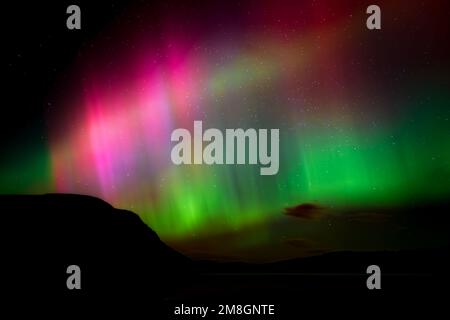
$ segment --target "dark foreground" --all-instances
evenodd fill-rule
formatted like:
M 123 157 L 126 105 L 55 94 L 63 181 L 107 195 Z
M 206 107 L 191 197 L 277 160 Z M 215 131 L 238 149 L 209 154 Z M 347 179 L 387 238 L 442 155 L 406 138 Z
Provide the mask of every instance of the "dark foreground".
M 2 238 L 2 276 L 1 295 L 6 308 L 11 307 L 16 314 L 52 313 L 58 308 L 65 308 L 61 316 L 77 311 L 87 316 L 94 308 L 106 314 L 124 311 L 130 316 L 141 311 L 144 319 L 202 319 L 201 315 L 176 315 L 175 311 L 192 307 L 208 307 L 209 311 L 204 319 L 302 319 L 306 315 L 355 315 L 361 318 L 376 314 L 381 316 L 396 315 L 403 316 L 421 311 L 429 318 L 433 313 L 448 312 L 449 268 L 449 247 L 395 252 L 336 252 L 313 257 L 266 264 L 221 263 L 193 261 L 168 247 L 132 212 L 117 209 L 96 198 L 74 195 L 43 195 L 39 196 L 0 196 Z M 366 268 L 373 264 L 379 265 L 382 271 L 381 290 L 368 290 Z M 77 264 L 81 270 L 81 290 L 69 290 L 66 285 L 68 265 Z M 275 315 L 237 314 L 239 306 L 250 305 L 274 305 Z M 234 315 L 217 314 L 228 309 L 219 305 L 227 305 Z

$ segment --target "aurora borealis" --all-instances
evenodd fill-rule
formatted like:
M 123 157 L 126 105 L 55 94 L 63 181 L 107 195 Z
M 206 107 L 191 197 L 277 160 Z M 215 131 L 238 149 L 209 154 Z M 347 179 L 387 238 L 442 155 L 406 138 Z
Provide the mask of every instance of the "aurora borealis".
M 252 248 L 260 244 L 287 237 L 290 242 L 308 237 L 328 248 L 350 248 L 349 242 L 330 238 L 329 221 L 322 224 L 284 216 L 284 209 L 304 203 L 313 203 L 332 211 L 332 220 L 354 209 L 386 210 L 447 199 L 450 193 L 450 97 L 447 74 L 442 73 L 449 60 L 437 62 L 442 57 L 438 41 L 428 35 L 445 38 L 449 31 L 439 27 L 446 24 L 430 15 L 440 8 L 414 2 L 407 6 L 380 1 L 383 12 L 383 30 L 370 31 L 365 28 L 365 5 L 353 0 L 338 4 L 330 1 L 312 2 L 249 1 L 238 5 L 205 5 L 178 11 L 160 5 L 156 22 L 150 9 L 137 6 L 125 11 L 122 18 L 128 23 L 122 28 L 120 21 L 114 21 L 91 41 L 95 46 L 87 47 L 65 87 L 70 94 L 58 93 L 58 107 L 51 116 L 48 135 L 48 150 L 41 153 L 30 151 L 32 160 L 43 162 L 36 179 L 32 173 L 14 188 L 9 185 L 13 179 L 2 173 L 3 192 L 56 192 L 87 194 L 100 197 L 115 206 L 134 211 L 166 241 L 182 247 L 194 239 L 206 239 L 234 233 L 230 247 Z M 171 133 L 176 128 L 191 128 L 195 120 L 201 120 L 207 128 L 280 129 L 280 169 L 275 176 L 260 176 L 259 167 L 244 165 L 202 165 L 176 166 L 170 161 Z M 197 250 L 209 255 L 214 251 L 227 252 L 226 243 Z M 245 239 L 238 235 L 256 227 L 255 236 Z M 348 233 L 359 227 L 346 224 L 345 228 Z M 3 165 L 4 172 L 11 171 L 11 165 Z M 273 230 L 280 223 L 289 227 Z M 412 24 L 415 34 L 407 33 Z

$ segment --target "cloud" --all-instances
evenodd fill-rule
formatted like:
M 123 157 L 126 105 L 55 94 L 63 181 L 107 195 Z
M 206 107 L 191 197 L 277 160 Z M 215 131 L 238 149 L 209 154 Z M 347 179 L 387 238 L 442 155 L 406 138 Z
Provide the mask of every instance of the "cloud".
M 321 218 L 327 218 L 332 219 L 335 221 L 342 221 L 354 223 L 358 223 L 381 224 L 390 222 L 392 216 L 388 209 L 354 208 L 356 209 L 332 209 L 326 208 L 317 204 L 309 203 L 304 203 L 296 206 L 290 207 L 284 209 L 284 214 L 288 216 L 309 220 Z
M 289 207 L 284 209 L 284 214 L 294 217 L 298 218 L 307 219 L 314 219 L 322 216 L 324 212 L 324 208 L 315 204 L 309 203 L 305 203 L 293 207 Z

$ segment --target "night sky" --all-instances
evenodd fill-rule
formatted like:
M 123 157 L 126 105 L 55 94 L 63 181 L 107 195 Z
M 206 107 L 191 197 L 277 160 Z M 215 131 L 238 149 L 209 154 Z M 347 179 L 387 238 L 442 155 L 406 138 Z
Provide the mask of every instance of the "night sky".
M 440 246 L 449 242 L 447 233 L 448 218 L 442 208 L 450 195 L 449 5 L 447 1 L 376 2 L 382 9 L 382 30 L 366 29 L 366 9 L 373 1 L 282 1 L 198 2 L 194 5 L 165 1 L 160 3 L 107 1 L 94 4 L 79 2 L 82 14 L 82 30 L 67 30 L 65 9 L 71 2 L 48 6 L 37 4 L 26 7 L 8 5 L 3 9 L 5 40 L 4 102 L 1 123 L 0 193 L 38 193 L 55 192 L 88 194 L 102 198 L 116 207 L 133 210 L 168 243 L 193 257 L 263 261 L 316 254 L 336 250 L 375 250 Z M 261 176 L 256 165 L 209 165 L 176 166 L 170 161 L 171 133 L 176 128 L 193 129 L 193 120 L 202 120 L 204 128 L 280 129 L 280 170 L 275 176 Z

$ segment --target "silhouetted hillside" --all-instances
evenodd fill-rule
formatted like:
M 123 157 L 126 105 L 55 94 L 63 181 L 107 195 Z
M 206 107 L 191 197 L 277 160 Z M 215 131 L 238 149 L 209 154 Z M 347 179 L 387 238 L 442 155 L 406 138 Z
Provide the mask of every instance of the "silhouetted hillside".
M 165 245 L 152 230 L 143 223 L 138 216 L 131 212 L 114 208 L 105 202 L 88 196 L 61 194 L 49 194 L 40 196 L 0 196 L 3 243 L 6 244 L 6 255 L 2 259 L 8 286 L 2 286 L 3 291 L 20 301 L 24 297 L 56 299 L 64 298 L 68 301 L 74 297 L 78 299 L 112 298 L 116 300 L 139 297 L 145 295 L 147 305 L 159 305 L 166 292 L 171 290 L 174 283 L 184 278 L 183 273 L 189 272 L 191 261 L 187 258 Z M 81 267 L 81 290 L 68 290 L 66 286 L 67 267 L 73 264 Z

